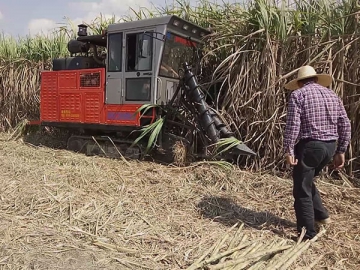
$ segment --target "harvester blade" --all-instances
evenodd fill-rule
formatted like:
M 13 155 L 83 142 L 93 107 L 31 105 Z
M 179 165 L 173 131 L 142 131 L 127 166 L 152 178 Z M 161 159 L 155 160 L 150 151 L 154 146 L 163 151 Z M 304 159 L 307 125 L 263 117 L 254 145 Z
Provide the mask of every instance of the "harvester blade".
M 239 155 L 256 155 L 256 153 L 249 148 L 246 144 L 242 143 L 240 145 L 239 143 L 236 147 L 235 146 L 232 150 L 234 154 Z

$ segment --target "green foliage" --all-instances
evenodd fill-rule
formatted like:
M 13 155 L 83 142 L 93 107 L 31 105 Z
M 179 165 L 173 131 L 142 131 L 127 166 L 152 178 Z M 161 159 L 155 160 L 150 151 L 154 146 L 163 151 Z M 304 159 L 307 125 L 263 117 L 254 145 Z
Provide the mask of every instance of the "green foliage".
M 215 95 L 215 100 L 221 100 L 215 105 L 230 124 L 237 137 L 242 138 L 261 158 L 251 162 L 250 166 L 257 169 L 272 169 L 283 165 L 283 160 L 280 154 L 282 150 L 282 140 L 286 111 L 286 94 L 283 90 L 283 84 L 294 75 L 292 71 L 304 64 L 311 64 L 321 72 L 330 72 L 334 78 L 332 89 L 343 99 L 353 126 L 352 154 L 349 172 L 360 165 L 355 157 L 360 155 L 360 136 L 358 91 L 360 70 L 358 62 L 359 46 L 358 6 L 355 0 L 290 1 L 280 0 L 255 0 L 234 4 L 222 3 L 218 4 L 207 0 L 199 0 L 195 6 L 184 0 L 177 0 L 163 7 L 132 9 L 130 15 L 119 19 L 100 16 L 87 24 L 91 33 L 100 33 L 108 24 L 121 21 L 129 21 L 174 14 L 213 31 L 206 39 L 204 52 L 205 56 L 202 60 L 205 80 L 210 88 L 213 82 L 220 82 L 221 88 Z M 25 37 L 16 39 L 2 35 L 0 39 L 0 97 L 1 117 L 0 128 L 13 127 L 24 118 L 34 118 L 38 115 L 39 101 L 39 71 L 51 68 L 51 59 L 68 55 L 66 42 L 76 34 L 76 27 L 69 19 L 67 24 L 48 36 Z M 149 135 L 160 129 L 164 119 L 160 119 L 142 131 Z M 237 142 L 228 142 L 224 148 Z M 157 136 L 153 134 L 152 139 L 156 140 Z
M 145 152 L 146 154 L 154 146 L 157 141 L 158 137 L 159 136 L 163 126 L 164 122 L 164 118 L 161 117 L 154 122 L 153 123 L 143 127 L 141 130 L 142 132 L 133 143 L 132 146 L 137 144 L 144 138 L 148 135 L 149 135 L 149 137 L 147 145 Z
M 215 156 L 221 155 L 221 154 L 226 152 L 233 148 L 242 143 L 241 141 L 234 137 L 229 137 L 231 138 L 222 138 L 217 142 L 213 145 L 215 145 Z
M 144 115 L 149 109 L 159 108 L 160 107 L 159 105 L 151 104 L 144 104 L 134 112 L 135 115 L 139 113 L 141 113 L 140 116 L 140 117 Z

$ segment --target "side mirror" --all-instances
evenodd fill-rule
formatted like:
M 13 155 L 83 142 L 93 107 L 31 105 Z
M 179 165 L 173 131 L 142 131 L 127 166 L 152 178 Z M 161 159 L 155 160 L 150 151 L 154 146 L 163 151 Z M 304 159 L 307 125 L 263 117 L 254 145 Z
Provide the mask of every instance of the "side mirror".
M 141 39 L 140 42 L 140 57 L 142 58 L 146 58 L 148 57 L 150 53 L 149 52 L 149 40 Z
M 150 55 L 149 46 L 149 40 L 144 39 L 144 37 L 147 35 L 143 34 L 141 39 L 139 41 L 140 52 L 139 55 L 141 58 L 146 58 Z

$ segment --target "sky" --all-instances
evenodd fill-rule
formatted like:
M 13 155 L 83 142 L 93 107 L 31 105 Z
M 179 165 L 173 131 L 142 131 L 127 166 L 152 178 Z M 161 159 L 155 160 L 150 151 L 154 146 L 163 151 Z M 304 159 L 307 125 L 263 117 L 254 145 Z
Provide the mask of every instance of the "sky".
M 140 7 L 151 7 L 152 5 L 161 6 L 165 6 L 165 1 L 172 4 L 172 0 L 0 0 L 0 32 L 16 37 L 20 36 L 42 34 L 47 34 L 57 27 L 66 24 L 66 17 L 70 18 L 74 23 L 90 22 L 101 13 L 106 16 L 114 15 L 120 17 L 128 13 L 130 4 L 136 11 Z M 189 0 L 195 4 L 197 0 Z M 232 2 L 236 0 L 229 0 Z
M 129 9 L 129 3 L 134 8 L 141 6 L 151 6 L 150 1 L 157 5 L 164 5 L 165 0 L 0 0 L 0 31 L 7 34 L 14 36 L 30 34 L 46 33 L 66 22 L 65 16 L 69 18 L 76 23 L 84 21 L 89 23 L 97 16 L 101 13 L 105 15 L 110 15 L 114 14 L 120 16 L 127 13 Z

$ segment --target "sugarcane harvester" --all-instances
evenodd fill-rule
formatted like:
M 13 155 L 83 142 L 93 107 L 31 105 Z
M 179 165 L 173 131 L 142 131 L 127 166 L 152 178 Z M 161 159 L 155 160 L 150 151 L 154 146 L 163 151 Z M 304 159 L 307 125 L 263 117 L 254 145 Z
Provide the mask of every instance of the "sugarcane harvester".
M 206 157 L 213 146 L 224 138 L 235 138 L 223 122 L 217 112 L 206 103 L 204 95 L 193 69 L 199 65 L 202 39 L 209 31 L 173 15 L 143 20 L 111 24 L 102 34 L 88 35 L 86 25 L 79 25 L 77 38 L 68 42 L 69 57 L 53 59 L 53 67 L 51 71 L 43 71 L 41 75 L 40 108 L 40 118 L 38 122 L 41 126 L 54 127 L 69 131 L 67 149 L 91 155 L 103 155 L 116 158 L 122 156 L 130 158 L 141 158 L 154 133 L 144 134 L 144 127 L 153 127 L 153 132 L 158 132 L 150 153 L 162 154 L 170 163 L 173 157 L 172 152 L 174 144 L 181 142 L 193 156 Z M 227 155 L 253 155 L 256 154 L 242 142 L 226 150 Z

